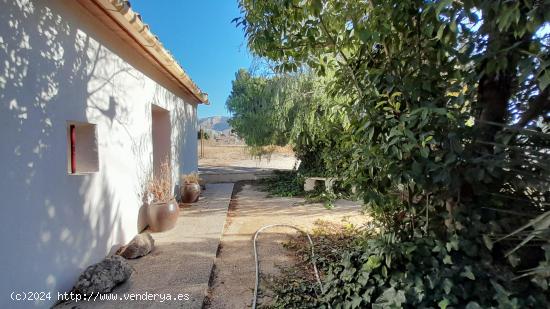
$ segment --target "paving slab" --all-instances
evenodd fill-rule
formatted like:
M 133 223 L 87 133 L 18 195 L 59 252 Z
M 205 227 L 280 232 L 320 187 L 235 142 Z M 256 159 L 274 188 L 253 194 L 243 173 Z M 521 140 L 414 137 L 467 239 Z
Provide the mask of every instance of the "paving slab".
M 148 255 L 138 259 L 128 261 L 135 270 L 129 280 L 115 289 L 109 296 L 118 298 L 115 300 L 104 300 L 69 302 L 60 305 L 55 308 L 202 308 L 203 302 L 208 289 L 208 284 L 224 226 L 233 188 L 233 183 L 207 184 L 200 201 L 187 207 L 181 209 L 179 218 L 174 228 L 167 232 L 151 234 L 155 240 L 155 249 Z M 133 296 L 134 300 L 126 299 Z

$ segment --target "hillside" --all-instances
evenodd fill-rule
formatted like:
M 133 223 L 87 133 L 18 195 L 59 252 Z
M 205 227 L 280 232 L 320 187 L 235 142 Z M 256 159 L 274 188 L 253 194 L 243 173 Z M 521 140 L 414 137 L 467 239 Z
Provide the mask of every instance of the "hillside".
M 231 135 L 231 127 L 228 122 L 229 117 L 221 116 L 215 116 L 211 117 L 203 118 L 199 119 L 199 126 L 204 130 L 213 136 L 218 136 L 222 134 L 227 136 Z
M 231 128 L 228 122 L 229 118 L 230 117 L 220 116 L 215 116 L 211 117 L 203 118 L 199 119 L 199 126 L 206 130 L 209 130 L 221 132 L 228 130 L 232 129 Z

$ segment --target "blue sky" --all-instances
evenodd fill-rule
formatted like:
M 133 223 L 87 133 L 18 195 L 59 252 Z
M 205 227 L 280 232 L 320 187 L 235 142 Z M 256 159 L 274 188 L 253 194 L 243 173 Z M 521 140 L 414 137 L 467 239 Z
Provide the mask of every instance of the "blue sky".
M 149 25 L 152 32 L 157 35 L 163 44 L 175 57 L 198 86 L 209 95 L 210 105 L 199 105 L 198 113 L 200 118 L 218 115 L 229 115 L 224 104 L 231 90 L 231 82 L 239 68 L 249 68 L 252 60 L 247 48 L 246 43 L 242 29 L 235 27 L 231 20 L 240 15 L 236 0 L 203 0 L 199 1 L 171 0 L 156 1 L 152 0 L 132 0 L 131 4 L 133 9 L 141 14 L 143 21 Z

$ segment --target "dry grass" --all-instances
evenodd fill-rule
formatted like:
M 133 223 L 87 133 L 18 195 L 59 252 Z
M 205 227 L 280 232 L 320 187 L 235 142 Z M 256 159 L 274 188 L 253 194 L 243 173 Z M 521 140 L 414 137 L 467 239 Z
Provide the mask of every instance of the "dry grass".
M 250 155 L 247 152 L 246 146 L 236 145 L 204 145 L 204 158 L 209 159 L 217 159 L 236 160 L 249 159 Z
M 200 158 L 200 145 L 198 149 L 199 157 L 199 164 L 203 166 L 255 166 L 260 162 L 264 165 L 272 165 L 276 168 L 292 168 L 293 163 L 285 164 L 282 166 L 278 163 L 281 159 L 288 162 L 288 158 L 294 158 L 294 154 L 290 146 L 280 147 L 282 146 L 271 146 L 269 147 L 272 152 L 269 160 L 265 157 L 259 159 L 252 156 L 248 146 L 244 145 L 230 145 L 211 143 L 205 143 L 203 151 L 204 156 Z M 274 161 L 271 163 L 268 161 Z
M 161 165 L 159 173 L 152 178 L 148 185 L 147 192 L 152 198 L 153 202 L 158 202 L 162 203 L 171 201 L 175 197 L 172 193 L 172 189 L 171 170 L 167 159 Z
M 311 235 L 313 241 L 315 245 L 315 251 L 318 256 L 317 262 L 320 269 L 326 269 L 328 265 L 335 262 L 340 259 L 340 255 L 352 246 L 357 236 L 363 233 L 358 227 L 348 222 L 337 223 L 325 220 L 317 219 L 314 224 Z M 297 258 L 306 264 L 310 262 L 310 255 L 311 249 L 306 237 L 299 235 L 290 238 L 289 242 L 286 244 L 287 248 L 294 252 Z M 309 273 L 310 279 L 313 279 L 313 272 Z
M 200 183 L 200 178 L 198 174 L 196 173 L 191 173 L 189 174 L 181 175 L 181 183 L 186 184 L 196 183 Z

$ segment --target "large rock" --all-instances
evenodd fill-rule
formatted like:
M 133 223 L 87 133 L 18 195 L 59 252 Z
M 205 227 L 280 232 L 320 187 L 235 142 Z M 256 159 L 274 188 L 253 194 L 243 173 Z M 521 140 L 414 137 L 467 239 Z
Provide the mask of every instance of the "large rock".
M 124 258 L 115 255 L 105 259 L 99 263 L 89 266 L 80 276 L 74 288 L 74 292 L 83 294 L 98 293 L 107 293 L 111 292 L 113 288 L 119 284 L 124 282 L 129 278 L 133 271 L 132 267 L 128 263 Z
M 139 257 L 144 256 L 150 253 L 154 247 L 154 240 L 149 233 L 143 233 L 137 235 L 132 239 L 128 245 L 124 246 L 118 250 L 116 254 L 121 256 L 127 259 L 134 259 Z

